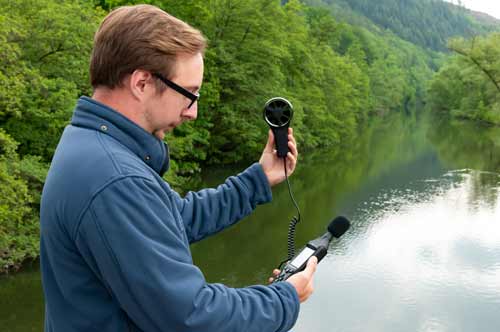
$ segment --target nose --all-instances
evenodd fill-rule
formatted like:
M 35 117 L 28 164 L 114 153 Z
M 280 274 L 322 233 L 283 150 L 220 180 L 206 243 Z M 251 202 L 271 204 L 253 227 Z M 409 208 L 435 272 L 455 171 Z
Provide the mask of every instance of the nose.
M 185 109 L 183 113 L 183 117 L 188 120 L 195 120 L 197 117 L 197 113 L 198 103 L 197 101 L 189 108 Z

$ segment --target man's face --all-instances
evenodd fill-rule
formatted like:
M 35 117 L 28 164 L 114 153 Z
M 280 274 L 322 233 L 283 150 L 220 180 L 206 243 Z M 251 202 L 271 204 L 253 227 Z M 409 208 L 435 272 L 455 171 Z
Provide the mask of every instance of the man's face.
M 146 104 L 145 116 L 148 123 L 148 127 L 152 129 L 153 134 L 160 139 L 164 138 L 165 132 L 170 131 L 185 121 L 196 119 L 198 103 L 196 102 L 188 109 L 191 100 L 180 93 L 169 87 L 162 93 L 153 95 Z M 176 64 L 174 70 L 174 75 L 170 80 L 176 84 L 193 93 L 198 93 L 201 87 L 204 67 L 202 55 L 199 53 L 195 55 L 185 54 L 177 56 Z

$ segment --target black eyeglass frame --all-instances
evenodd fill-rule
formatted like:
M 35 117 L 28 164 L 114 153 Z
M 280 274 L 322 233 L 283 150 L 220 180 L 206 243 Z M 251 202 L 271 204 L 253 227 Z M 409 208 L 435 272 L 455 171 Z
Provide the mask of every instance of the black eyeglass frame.
M 158 73 L 153 73 L 153 77 L 154 76 L 159 79 L 165 84 L 169 87 L 173 89 L 177 92 L 181 94 L 191 100 L 191 103 L 187 106 L 188 110 L 200 97 L 200 93 L 193 93 L 182 87 Z

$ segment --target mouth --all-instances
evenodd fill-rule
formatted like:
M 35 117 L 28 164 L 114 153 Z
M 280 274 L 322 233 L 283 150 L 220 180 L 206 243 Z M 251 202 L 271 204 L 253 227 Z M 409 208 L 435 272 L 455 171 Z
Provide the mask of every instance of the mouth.
M 154 132 L 152 134 L 161 140 L 163 140 L 166 134 L 166 132 L 170 132 L 183 123 L 183 121 L 179 121 L 179 122 L 174 123 L 163 129 L 159 129 Z
M 172 131 L 183 123 L 183 121 L 179 121 L 174 123 L 170 125 L 169 125 L 167 129 L 165 129 L 165 131 L 170 132 Z

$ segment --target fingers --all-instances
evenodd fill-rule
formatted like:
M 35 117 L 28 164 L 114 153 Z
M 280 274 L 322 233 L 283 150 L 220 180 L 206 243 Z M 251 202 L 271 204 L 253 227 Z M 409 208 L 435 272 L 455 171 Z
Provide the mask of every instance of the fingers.
M 290 151 L 294 156 L 296 160 L 298 156 L 298 154 L 297 145 L 296 140 L 293 134 L 293 128 L 289 128 L 288 133 L 288 146 Z
M 305 287 L 301 297 L 301 302 L 306 301 L 311 295 L 314 291 L 313 280 L 313 276 L 316 270 L 318 261 L 317 262 L 317 257 L 313 256 L 308 260 L 306 267 L 306 268 L 303 272 L 305 277 L 307 281 L 307 285 Z
M 294 136 L 293 135 L 293 128 L 288 128 L 288 140 L 292 142 L 293 142 L 294 145 L 296 145 L 296 141 Z
M 286 281 L 292 284 L 295 288 L 299 297 L 301 303 L 307 300 L 314 291 L 313 274 L 315 273 L 317 265 L 317 258 L 313 256 L 309 259 L 305 270 L 293 275 L 289 278 Z
M 288 145 L 289 149 L 291 153 L 294 157 L 296 159 L 298 155 L 298 151 L 296 145 L 294 144 L 290 141 L 289 140 Z
M 274 269 L 272 273 L 274 277 L 270 277 L 268 280 L 269 283 L 272 283 L 276 277 L 278 277 L 281 272 L 279 269 Z
M 297 145 L 296 140 L 293 134 L 293 128 L 289 128 L 288 133 L 288 145 L 292 151 L 291 145 L 292 146 L 293 144 L 294 155 L 297 155 L 297 151 L 296 147 Z
M 293 135 L 293 128 L 289 128 L 288 131 L 288 147 L 290 151 L 287 155 L 287 170 L 291 172 L 293 172 L 294 169 L 297 161 L 298 156 L 298 152 L 295 138 Z
M 291 175 L 293 171 L 294 171 L 295 167 L 297 161 L 295 156 L 290 152 L 288 152 L 287 157 L 287 173 L 288 171 Z
M 295 160 L 297 158 L 298 154 L 297 146 L 295 137 L 293 135 L 293 128 L 288 128 L 288 145 L 290 152 L 295 156 Z M 268 139 L 266 145 L 264 149 L 264 152 L 269 152 L 273 153 L 276 151 L 275 148 L 275 140 L 274 135 L 271 129 L 268 132 Z

